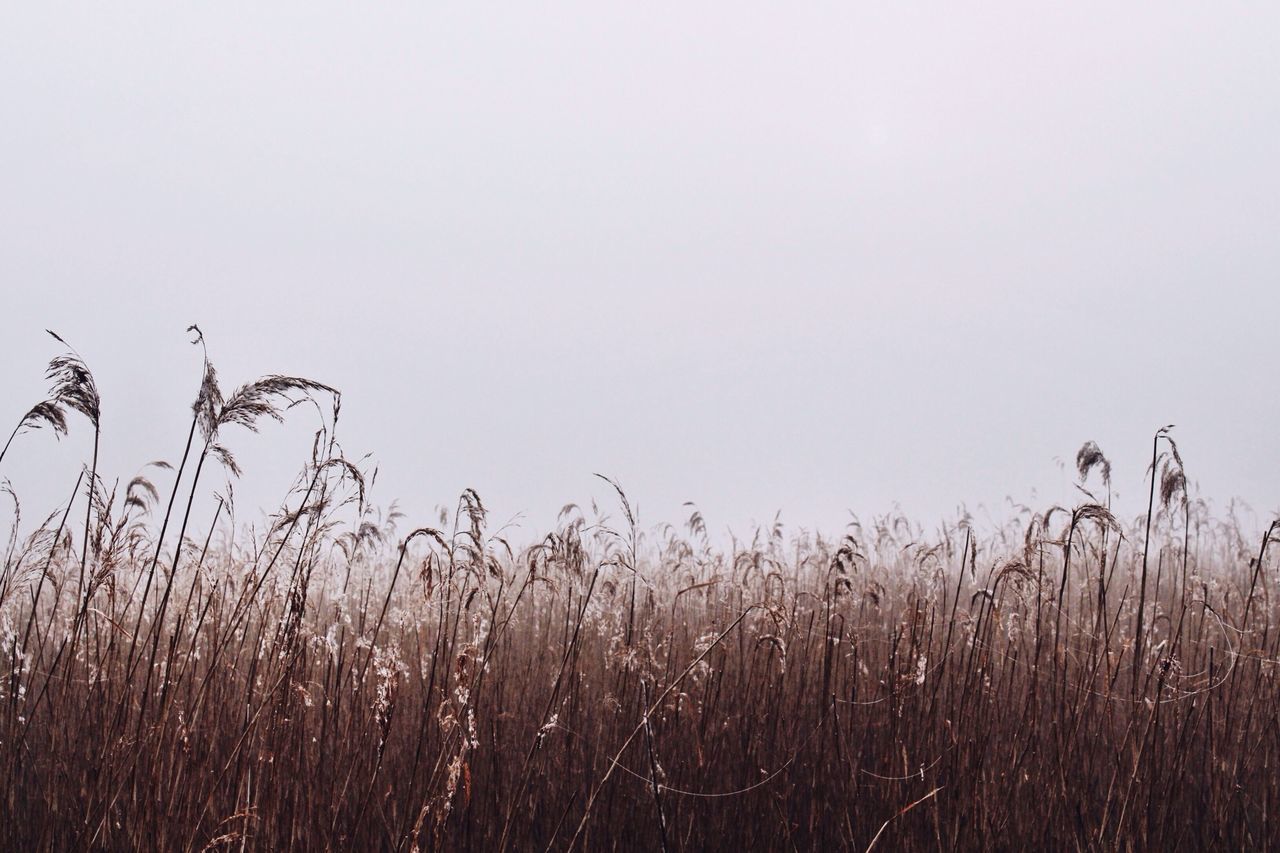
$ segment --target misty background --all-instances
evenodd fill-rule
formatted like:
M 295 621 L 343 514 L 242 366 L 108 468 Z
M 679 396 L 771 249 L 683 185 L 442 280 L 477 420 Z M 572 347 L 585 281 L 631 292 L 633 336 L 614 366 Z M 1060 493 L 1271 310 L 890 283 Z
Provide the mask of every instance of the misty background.
M 104 394 L 102 475 L 124 481 L 150 460 L 179 458 L 202 365 L 185 327 L 198 322 L 226 389 L 270 372 L 308 376 L 342 389 L 341 442 L 353 459 L 370 452 L 380 468 L 374 501 L 398 500 L 415 526 L 474 486 L 499 524 L 520 513 L 529 539 L 568 501 L 613 503 L 597 471 L 619 478 L 648 523 L 684 521 L 694 500 L 714 530 L 772 520 L 837 533 L 852 510 L 868 516 L 898 506 L 925 524 L 968 509 L 1005 518 L 1005 496 L 1039 505 L 1082 499 L 1072 488 L 1075 449 L 1094 438 L 1112 459 L 1122 513 L 1143 512 L 1152 432 L 1172 422 L 1192 482 L 1221 508 L 1238 496 L 1268 520 L 1277 508 L 1280 221 L 1280 7 L 1201 3 L 936 6 L 852 4 L 336 4 L 23 4 L 9 8 L 0 31 L 0 410 L 4 432 L 45 393 L 44 364 L 62 348 L 42 330 L 55 329 L 87 359 Z M 3 465 L 32 521 L 63 501 L 92 446 L 89 425 L 77 419 L 60 444 L 47 431 L 20 438 Z M 237 490 L 241 522 L 280 499 L 310 449 L 316 413 L 296 409 L 287 425 L 231 440 L 247 472 Z

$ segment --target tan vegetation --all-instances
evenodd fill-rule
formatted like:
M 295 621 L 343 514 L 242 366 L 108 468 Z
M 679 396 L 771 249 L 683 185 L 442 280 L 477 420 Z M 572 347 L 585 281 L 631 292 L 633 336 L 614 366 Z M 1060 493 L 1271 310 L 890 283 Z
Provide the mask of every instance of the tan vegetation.
M 621 487 L 611 515 L 566 506 L 555 529 L 531 547 L 516 549 L 488 531 L 485 507 L 472 490 L 436 526 L 410 528 L 366 503 L 364 472 L 343 458 L 333 435 L 340 408 L 337 392 L 311 380 L 272 376 L 224 394 L 207 360 L 183 458 L 115 492 L 87 465 L 68 503 L 26 533 L 15 512 L 0 579 L 0 847 L 7 849 L 1068 849 L 1276 848 L 1280 630 L 1271 629 L 1274 523 L 1257 542 L 1189 496 L 1182 458 L 1167 428 L 1154 436 L 1149 512 L 1128 524 L 1109 511 L 1111 464 L 1093 442 L 1078 455 L 1083 501 L 1075 508 L 1015 509 L 1005 525 L 980 535 L 965 519 L 928 533 L 901 516 L 851 524 L 839 540 L 772 527 L 719 548 L 695 510 L 682 528 L 642 529 Z M 314 401 L 324 423 L 294 488 L 264 530 L 232 529 L 221 498 L 209 519 L 192 519 L 212 467 L 238 471 L 223 434 L 276 418 L 298 401 Z M 35 431 L 97 426 L 100 401 L 88 366 L 72 351 L 51 365 L 52 394 L 23 417 L 4 453 L 35 452 Z

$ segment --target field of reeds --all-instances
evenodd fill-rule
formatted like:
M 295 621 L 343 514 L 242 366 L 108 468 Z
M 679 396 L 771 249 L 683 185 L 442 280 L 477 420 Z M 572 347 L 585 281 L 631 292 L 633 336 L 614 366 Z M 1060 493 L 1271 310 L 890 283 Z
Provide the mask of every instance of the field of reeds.
M 1110 512 L 1111 464 L 1091 441 L 1079 450 L 1080 504 L 1016 509 L 1003 525 L 980 532 L 966 519 L 928 531 L 898 516 L 851 523 L 838 539 L 765 528 L 722 546 L 713 542 L 696 510 L 677 527 L 640 528 L 622 486 L 607 512 L 565 506 L 557 526 L 528 548 L 491 533 L 480 496 L 471 491 L 429 527 L 366 501 L 366 471 L 343 458 L 334 434 L 340 408 L 337 391 L 308 380 L 273 375 L 227 393 L 206 359 L 183 455 L 115 489 L 97 468 L 100 400 L 91 370 L 70 347 L 50 364 L 51 394 L 22 417 L 0 458 L 50 452 L 49 433 L 88 430 L 95 449 L 64 503 L 34 523 L 14 511 L 0 581 L 0 848 L 190 850 L 681 850 L 1274 849 L 1279 847 L 1280 637 L 1271 546 L 1280 526 L 1249 536 L 1191 496 L 1172 432 L 1156 431 L 1147 466 L 1149 511 L 1126 521 Z M 262 528 L 236 527 L 209 483 L 238 467 L 223 439 L 272 419 L 318 416 L 322 424 L 294 487 Z

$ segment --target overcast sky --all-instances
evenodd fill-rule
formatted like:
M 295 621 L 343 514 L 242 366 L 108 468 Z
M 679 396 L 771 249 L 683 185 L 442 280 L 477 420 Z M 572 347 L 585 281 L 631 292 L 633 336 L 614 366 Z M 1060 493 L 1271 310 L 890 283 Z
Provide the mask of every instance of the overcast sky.
M 1277 368 L 1280 363 L 1280 5 L 1220 3 L 981 5 L 677 3 L 333 4 L 309 3 L 15 4 L 0 29 L 0 419 L 10 425 L 44 392 L 43 365 L 58 349 L 46 326 L 72 341 L 97 373 L 104 395 L 104 473 L 126 479 L 150 459 L 178 458 L 201 361 L 184 328 L 198 322 L 227 386 L 273 372 L 312 376 L 345 392 L 340 433 L 350 456 L 373 452 L 381 468 L 376 496 L 420 515 L 474 486 L 501 520 L 524 511 L 527 529 L 546 524 L 564 502 L 605 495 L 592 471 L 617 476 L 650 522 L 683 520 L 696 500 L 714 528 L 772 518 L 837 531 L 851 508 L 867 514 L 900 505 L 922 521 L 1015 500 L 1072 498 L 1059 464 L 1091 437 L 1114 459 L 1116 485 L 1136 513 L 1153 430 L 1174 422 L 1191 478 L 1220 505 L 1239 495 L 1267 517 L 1280 505 Z M 315 417 L 299 410 L 292 425 L 235 440 L 249 468 L 241 496 L 276 497 L 309 449 Z M 28 435 L 3 464 L 23 495 L 69 488 L 90 436 L 80 423 L 66 441 Z

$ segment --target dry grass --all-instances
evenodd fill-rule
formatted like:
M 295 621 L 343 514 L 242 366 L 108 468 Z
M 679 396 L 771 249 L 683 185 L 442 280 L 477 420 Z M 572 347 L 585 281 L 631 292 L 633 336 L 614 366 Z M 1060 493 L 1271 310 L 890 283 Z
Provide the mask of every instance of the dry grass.
M 516 551 L 488 531 L 480 496 L 465 492 L 451 521 L 406 532 L 365 503 L 363 473 L 340 456 L 332 431 L 339 412 L 336 391 L 307 380 L 271 376 L 224 396 L 206 365 L 183 459 L 113 495 L 87 466 L 68 504 L 7 545 L 0 584 L 0 847 L 7 849 L 758 849 L 1275 848 L 1280 646 L 1269 589 L 1276 524 L 1256 543 L 1188 498 L 1181 457 L 1163 429 L 1153 443 L 1151 512 L 1127 524 L 1113 517 L 1103 495 L 1072 509 L 1023 510 L 982 537 L 964 522 L 925 533 L 899 516 L 851 526 L 839 541 L 771 527 L 725 549 L 712 547 L 696 511 L 684 528 L 641 529 L 620 487 L 618 522 L 569 507 L 539 545 Z M 207 466 L 236 470 L 221 433 L 277 417 L 300 400 L 316 402 L 326 422 L 295 486 L 265 531 L 229 530 L 224 500 L 209 520 L 191 521 Z M 85 363 L 75 354 L 57 360 L 54 395 L 25 414 L 14 435 L 42 426 L 64 433 L 68 414 L 96 418 L 97 394 Z M 1101 472 L 1109 495 L 1111 465 L 1092 442 L 1078 457 L 1081 479 Z

